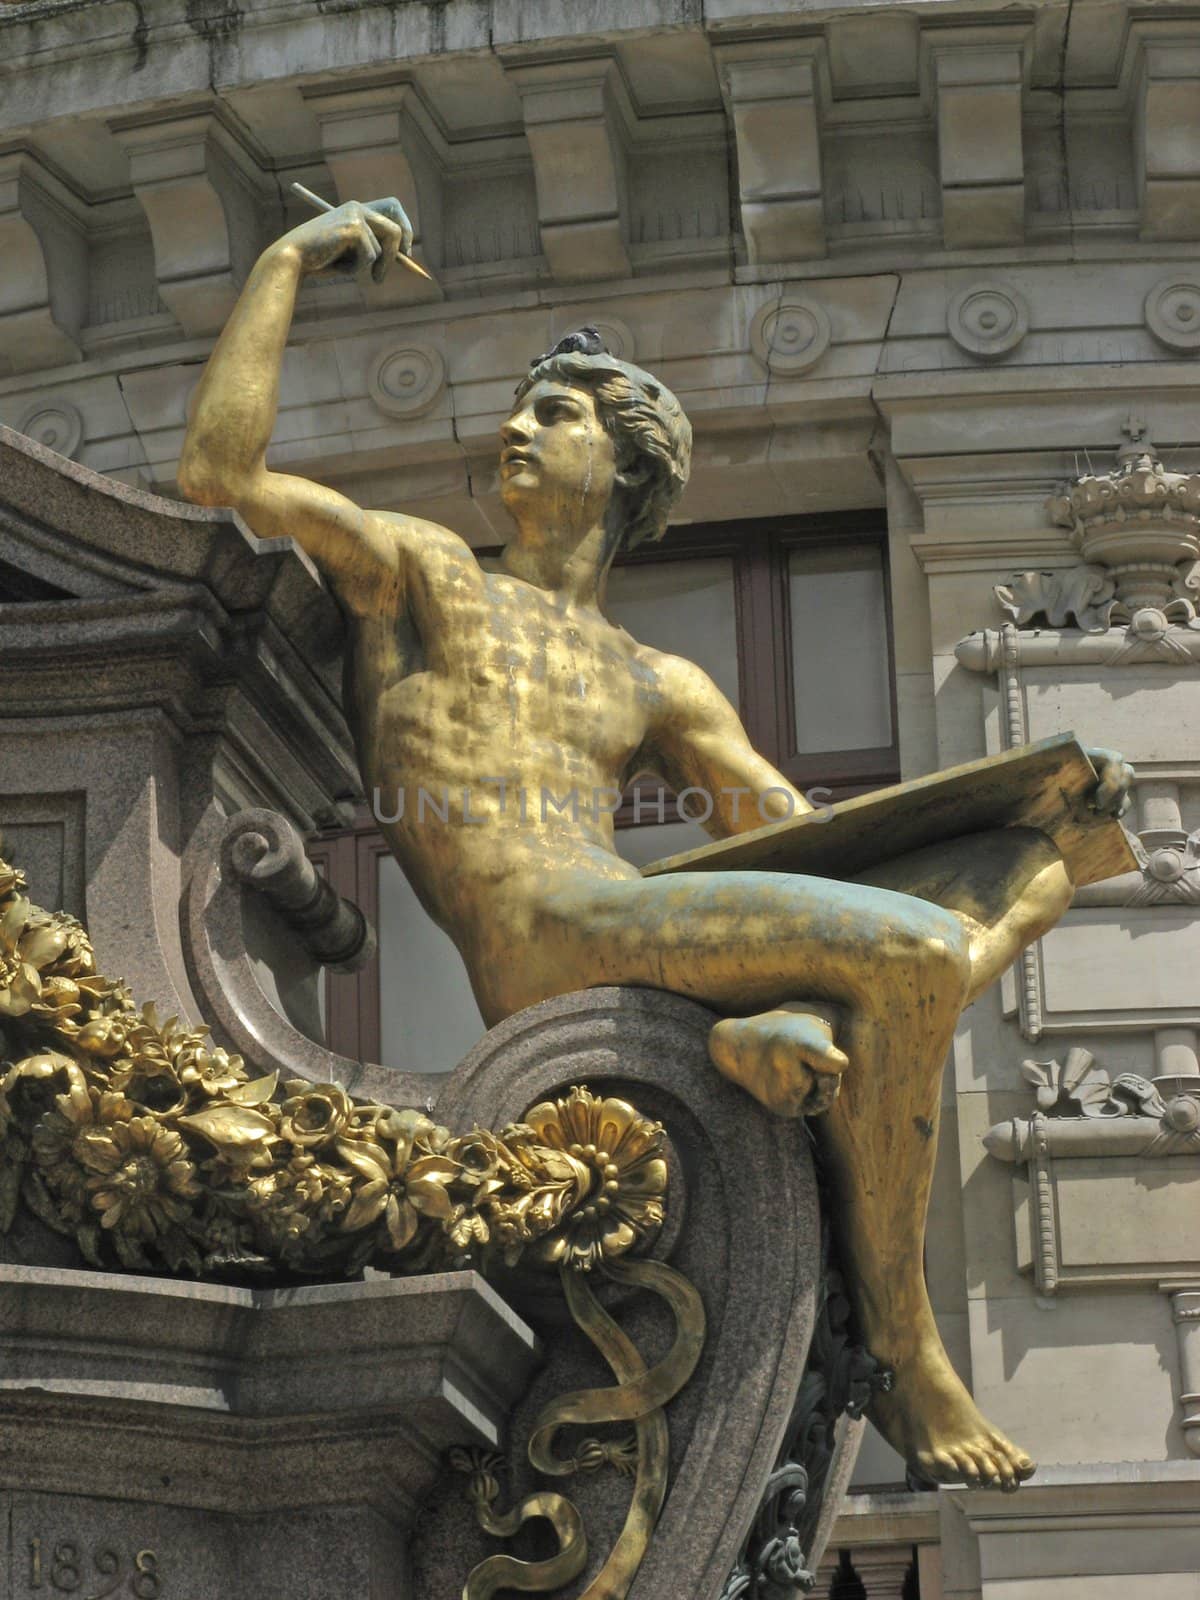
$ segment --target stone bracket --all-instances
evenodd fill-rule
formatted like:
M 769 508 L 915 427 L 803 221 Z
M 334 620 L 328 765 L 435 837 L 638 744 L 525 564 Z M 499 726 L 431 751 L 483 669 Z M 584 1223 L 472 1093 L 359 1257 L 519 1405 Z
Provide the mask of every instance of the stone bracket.
M 564 283 L 629 277 L 631 268 L 627 247 L 626 152 L 621 110 L 622 88 L 616 62 L 608 56 L 563 62 L 512 65 L 505 67 L 521 98 L 527 140 L 533 161 L 542 247 L 554 277 Z
M 0 156 L 0 259 L 4 263 L 0 281 L 0 371 L 20 372 L 74 363 L 82 357 L 78 334 L 86 318 L 88 275 L 84 212 L 78 201 L 30 152 L 16 151 Z
M 443 142 L 415 87 L 404 81 L 349 89 L 313 90 L 305 97 L 320 126 L 323 154 L 340 203 L 396 196 L 414 228 L 414 258 L 433 269 L 443 262 L 442 221 L 443 164 L 438 148 Z M 400 267 L 390 272 L 382 284 L 364 283 L 363 295 L 371 306 L 400 305 L 443 298 L 441 288 Z
M 716 47 L 723 88 L 736 139 L 739 199 L 748 264 L 821 258 L 826 250 L 816 71 L 823 46 L 815 41 L 778 40 Z
M 1018 244 L 1023 240 L 1025 202 L 1022 127 L 1023 47 L 1027 26 L 1023 24 L 939 30 L 925 34 L 936 99 L 944 242 L 949 249 Z
M 1141 213 L 1141 237 L 1145 240 L 1194 240 L 1200 237 L 1200 45 L 1193 36 L 1173 37 L 1159 26 L 1134 24 L 1133 30 L 1142 40 L 1135 70 L 1134 146 Z
M 128 155 L 133 189 L 147 216 L 153 240 L 159 295 L 189 336 L 214 335 L 225 325 L 240 287 L 263 243 L 267 207 L 278 208 L 277 191 L 268 185 L 253 156 L 213 111 L 203 111 L 150 122 L 112 123 L 112 132 Z

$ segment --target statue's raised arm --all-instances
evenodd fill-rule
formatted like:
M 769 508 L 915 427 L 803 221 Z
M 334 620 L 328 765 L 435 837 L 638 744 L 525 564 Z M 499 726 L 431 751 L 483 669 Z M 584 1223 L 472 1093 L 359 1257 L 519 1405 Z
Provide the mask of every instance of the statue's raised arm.
M 259 537 L 292 536 L 317 563 L 353 613 L 365 616 L 395 611 L 405 579 L 405 531 L 418 539 L 425 525 L 404 517 L 367 512 L 337 491 L 305 479 L 267 469 L 265 459 L 278 409 L 281 365 L 301 281 L 307 276 L 369 269 L 376 282 L 412 247 L 412 228 L 398 200 L 384 199 L 365 205 L 352 201 L 303 223 L 268 247 L 253 269 L 198 386 L 179 466 L 178 485 L 188 498 L 201 504 L 233 506 Z

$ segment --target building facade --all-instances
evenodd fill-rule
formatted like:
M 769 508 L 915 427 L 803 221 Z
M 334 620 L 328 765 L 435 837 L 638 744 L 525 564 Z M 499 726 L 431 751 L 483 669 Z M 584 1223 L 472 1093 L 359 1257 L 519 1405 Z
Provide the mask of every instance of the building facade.
M 611 612 L 640 639 L 697 658 L 740 709 L 755 744 L 801 786 L 840 797 L 1068 730 L 1135 762 L 1139 871 L 1082 892 L 1065 922 L 965 1017 L 948 1066 L 926 1271 L 946 1343 L 984 1410 L 1043 1464 L 1019 1497 L 910 1489 L 883 1442 L 867 1443 L 824 1575 L 837 1593 L 973 1600 L 1196 1600 L 1200 1566 L 1200 513 L 1200 23 L 1186 6 L 1084 0 L 999 9 L 947 0 L 870 7 L 740 0 L 337 0 L 31 1 L 0 6 L 0 421 L 92 469 L 171 497 L 192 388 L 258 249 L 309 212 L 293 182 L 335 201 L 398 195 L 416 225 L 416 256 L 434 276 L 310 285 L 300 294 L 270 463 L 333 484 L 363 504 L 431 517 L 466 536 L 486 563 L 507 537 L 497 481 L 497 429 L 531 359 L 583 323 L 674 389 L 695 425 L 694 474 L 669 535 L 613 571 Z M 341 1055 L 409 1070 L 452 1067 L 483 1031 L 456 954 L 422 914 L 377 834 L 370 797 L 347 787 L 312 838 L 311 857 L 378 925 L 378 963 L 325 981 L 325 1033 Z M 628 795 L 618 819 L 623 852 L 648 861 L 702 837 L 669 796 Z M 18 597 L 0 549 L 0 601 Z

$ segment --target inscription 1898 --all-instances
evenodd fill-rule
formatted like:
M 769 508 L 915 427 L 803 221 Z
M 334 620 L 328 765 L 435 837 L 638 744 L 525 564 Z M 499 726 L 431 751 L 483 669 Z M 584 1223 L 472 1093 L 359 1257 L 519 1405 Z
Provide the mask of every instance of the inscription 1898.
M 88 1552 L 83 1545 L 72 1540 L 45 1541 L 40 1536 L 30 1539 L 28 1546 L 28 1590 L 33 1593 L 46 1590 L 72 1594 L 82 1590 L 81 1600 L 107 1600 L 116 1596 L 132 1596 L 134 1600 L 159 1600 L 163 1593 L 157 1558 L 154 1550 L 144 1549 L 126 1556 L 109 1544 L 98 1545 Z

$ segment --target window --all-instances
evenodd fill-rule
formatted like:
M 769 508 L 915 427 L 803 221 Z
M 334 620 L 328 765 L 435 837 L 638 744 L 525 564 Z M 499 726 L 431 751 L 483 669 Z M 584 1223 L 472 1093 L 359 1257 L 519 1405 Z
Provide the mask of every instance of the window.
M 872 514 L 677 528 L 660 544 L 641 547 L 609 574 L 609 614 L 641 642 L 697 660 L 738 709 L 753 744 L 802 790 L 823 786 L 840 799 L 899 779 L 885 535 L 881 514 Z M 357 902 L 377 929 L 380 956 L 358 974 L 326 976 L 327 1042 L 342 1054 L 407 1070 L 450 1070 L 485 1031 L 462 962 L 450 941 L 422 912 L 365 808 L 353 828 L 315 840 L 309 853 L 339 890 Z M 639 865 L 704 842 L 707 834 L 666 807 L 666 821 L 657 823 L 653 806 L 644 803 L 639 827 L 629 798 L 617 818 L 619 852 Z

